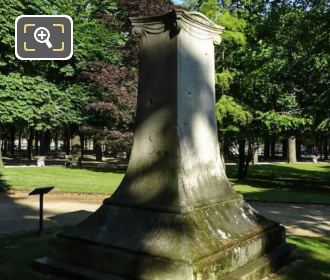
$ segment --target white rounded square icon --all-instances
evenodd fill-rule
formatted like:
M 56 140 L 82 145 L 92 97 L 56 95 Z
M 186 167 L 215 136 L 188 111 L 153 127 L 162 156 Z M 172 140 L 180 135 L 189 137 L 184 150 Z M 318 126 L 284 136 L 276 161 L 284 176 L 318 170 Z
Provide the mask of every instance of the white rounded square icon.
M 18 59 L 23 60 L 67 60 L 71 58 L 73 54 L 73 22 L 70 16 L 64 15 L 22 15 L 17 17 L 15 23 L 15 54 Z

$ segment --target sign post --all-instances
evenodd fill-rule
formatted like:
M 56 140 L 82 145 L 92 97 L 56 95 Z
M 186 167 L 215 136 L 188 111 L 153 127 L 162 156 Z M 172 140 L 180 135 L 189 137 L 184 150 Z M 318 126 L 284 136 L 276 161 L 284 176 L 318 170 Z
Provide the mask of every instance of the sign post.
M 39 195 L 39 234 L 42 234 L 43 228 L 43 198 L 44 194 L 46 194 L 50 192 L 54 187 L 52 186 L 48 186 L 50 187 L 46 187 L 38 188 L 34 189 L 33 191 L 28 194 L 31 195 Z

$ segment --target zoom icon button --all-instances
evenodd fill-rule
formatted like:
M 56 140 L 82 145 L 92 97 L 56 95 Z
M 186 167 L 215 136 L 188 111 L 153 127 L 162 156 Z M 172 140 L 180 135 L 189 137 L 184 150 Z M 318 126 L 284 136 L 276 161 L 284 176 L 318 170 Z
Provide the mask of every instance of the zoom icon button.
M 50 34 L 49 30 L 47 28 L 43 27 L 38 27 L 34 32 L 34 37 L 37 42 L 42 43 L 46 43 L 46 44 L 48 48 L 52 48 L 52 45 L 49 40 Z M 45 40 L 44 38 L 45 36 Z
M 24 15 L 16 18 L 15 25 L 15 53 L 17 58 L 21 60 L 67 60 L 71 58 L 73 53 L 73 25 L 71 17 L 64 15 L 59 16 L 49 15 Z

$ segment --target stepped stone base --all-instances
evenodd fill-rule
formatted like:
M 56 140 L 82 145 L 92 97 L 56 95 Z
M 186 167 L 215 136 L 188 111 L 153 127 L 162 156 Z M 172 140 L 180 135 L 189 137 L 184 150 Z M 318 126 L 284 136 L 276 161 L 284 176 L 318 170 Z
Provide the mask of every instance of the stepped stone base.
M 229 200 L 198 208 L 186 213 L 179 213 L 159 211 L 107 204 L 103 205 L 100 209 L 86 220 L 71 230 L 59 235 L 50 241 L 48 257 L 36 260 L 34 265 L 40 270 L 68 276 L 79 279 L 112 280 L 126 279 L 161 280 L 166 279 L 177 280 L 260 279 L 277 269 L 290 258 L 290 249 L 285 242 L 285 231 L 283 227 L 262 217 L 239 196 L 235 195 Z
M 261 279 L 265 277 L 290 261 L 291 257 L 292 248 L 286 245 L 276 249 L 268 255 L 260 257 L 242 267 L 230 274 L 217 279 L 234 280 L 248 280 Z M 41 272 L 54 274 L 65 277 L 70 277 L 70 279 L 89 280 L 125 280 L 132 279 L 113 274 L 112 273 L 102 272 L 77 265 L 71 265 L 49 257 L 46 257 L 35 260 L 34 264 L 34 268 L 38 269 Z

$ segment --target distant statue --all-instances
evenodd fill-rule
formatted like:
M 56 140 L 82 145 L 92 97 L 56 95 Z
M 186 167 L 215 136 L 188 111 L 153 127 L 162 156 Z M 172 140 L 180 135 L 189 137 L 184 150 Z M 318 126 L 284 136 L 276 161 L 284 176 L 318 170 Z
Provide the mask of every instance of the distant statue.
M 74 145 L 72 148 L 71 154 L 65 156 L 65 167 L 80 167 L 81 165 L 81 146 L 79 145 Z
M 314 164 L 317 164 L 320 157 L 320 155 L 312 155 L 312 160 Z

